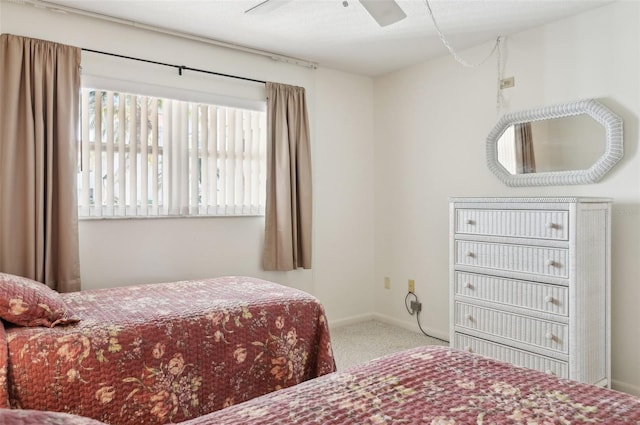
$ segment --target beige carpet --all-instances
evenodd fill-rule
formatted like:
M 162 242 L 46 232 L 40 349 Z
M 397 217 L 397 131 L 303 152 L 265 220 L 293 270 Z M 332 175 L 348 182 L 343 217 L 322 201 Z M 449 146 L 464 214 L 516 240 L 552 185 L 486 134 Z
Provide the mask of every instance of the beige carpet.
M 373 320 L 350 325 L 342 326 L 331 329 L 332 346 L 338 370 L 342 370 L 394 352 L 425 345 L 447 345 L 446 343 L 427 337 L 420 333 L 414 332 L 378 321 Z

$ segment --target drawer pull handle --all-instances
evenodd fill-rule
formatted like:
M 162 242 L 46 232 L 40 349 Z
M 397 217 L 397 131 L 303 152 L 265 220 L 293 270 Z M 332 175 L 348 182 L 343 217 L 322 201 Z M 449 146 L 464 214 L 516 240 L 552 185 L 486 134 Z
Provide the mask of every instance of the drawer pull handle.
M 467 313 L 468 314 L 464 314 L 466 315 L 464 316 L 466 320 L 471 321 L 473 321 L 473 316 L 471 314 Z
M 548 332 L 545 334 L 545 338 L 552 341 L 555 340 L 555 337 L 552 332 Z
M 552 230 L 555 229 L 559 228 L 560 227 L 556 224 L 551 222 L 547 224 L 547 228 Z
M 469 289 L 473 289 L 473 284 L 469 282 L 467 282 L 466 284 L 465 282 L 464 288 Z
M 549 296 L 545 296 L 544 301 L 548 303 L 555 303 L 555 299 L 551 296 L 547 295 Z
M 558 265 L 558 263 L 553 260 L 549 260 L 546 262 L 547 266 L 552 267 L 557 267 Z
M 475 223 L 475 221 L 471 219 L 467 219 L 466 222 L 467 225 L 474 225 Z
M 471 346 L 467 346 L 463 349 L 466 351 L 470 353 L 474 352 L 473 351 Z
M 468 251 L 467 253 L 466 251 L 466 256 L 470 258 L 474 258 L 475 257 L 475 253 L 474 253 L 470 251 Z

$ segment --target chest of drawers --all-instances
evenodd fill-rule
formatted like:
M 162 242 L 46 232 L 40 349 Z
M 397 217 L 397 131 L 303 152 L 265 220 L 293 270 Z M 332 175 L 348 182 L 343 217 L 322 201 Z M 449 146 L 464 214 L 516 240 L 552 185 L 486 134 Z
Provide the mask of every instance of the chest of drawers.
M 451 198 L 450 203 L 450 339 L 453 347 L 583 382 L 610 386 L 610 200 L 598 198 Z

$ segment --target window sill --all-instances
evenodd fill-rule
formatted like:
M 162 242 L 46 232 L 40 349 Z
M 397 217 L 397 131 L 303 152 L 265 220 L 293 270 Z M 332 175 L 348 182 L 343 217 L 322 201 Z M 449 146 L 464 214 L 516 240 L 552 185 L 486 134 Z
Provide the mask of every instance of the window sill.
M 177 215 L 155 216 L 88 216 L 78 217 L 78 221 L 89 221 L 112 220 L 143 220 L 166 219 L 208 219 L 231 218 L 241 218 L 260 217 L 264 217 L 264 214 L 244 214 L 240 215 Z

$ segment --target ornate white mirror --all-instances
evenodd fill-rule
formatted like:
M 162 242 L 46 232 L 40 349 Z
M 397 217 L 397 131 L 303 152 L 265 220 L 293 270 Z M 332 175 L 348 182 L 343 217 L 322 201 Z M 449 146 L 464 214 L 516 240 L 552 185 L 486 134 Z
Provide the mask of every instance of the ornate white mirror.
M 589 99 L 576 102 L 507 114 L 502 117 L 487 137 L 487 163 L 492 172 L 506 184 L 510 186 L 530 186 L 553 185 L 586 184 L 599 181 L 623 156 L 623 132 L 622 119 L 596 100 Z

